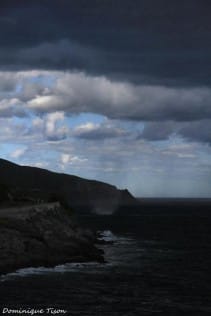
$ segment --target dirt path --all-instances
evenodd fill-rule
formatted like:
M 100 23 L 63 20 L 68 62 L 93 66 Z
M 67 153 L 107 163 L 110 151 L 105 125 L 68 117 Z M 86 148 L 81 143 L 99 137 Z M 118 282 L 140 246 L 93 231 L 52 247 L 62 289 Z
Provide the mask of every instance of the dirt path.
M 7 208 L 4 208 L 0 209 L 0 218 L 21 218 L 25 217 L 30 214 L 29 213 L 33 211 L 38 212 L 43 212 L 44 209 L 48 209 L 48 210 L 52 209 L 52 210 L 56 208 L 54 207 L 58 207 L 60 206 L 59 202 L 54 202 L 52 203 L 33 204 L 25 206 L 19 206 Z

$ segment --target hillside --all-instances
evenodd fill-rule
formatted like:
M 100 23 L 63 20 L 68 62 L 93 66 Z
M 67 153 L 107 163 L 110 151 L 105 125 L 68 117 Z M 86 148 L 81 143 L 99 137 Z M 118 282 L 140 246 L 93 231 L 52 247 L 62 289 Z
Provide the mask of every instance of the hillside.
M 129 206 L 134 206 L 139 202 L 126 190 L 118 190 L 116 187 L 109 184 L 93 180 L 89 180 L 74 176 L 65 174 L 57 173 L 43 169 L 32 167 L 17 165 L 6 160 L 0 159 L 0 199 L 3 203 L 6 200 L 14 201 L 37 202 L 59 201 L 70 207 L 80 213 L 86 213 L 93 212 L 99 214 L 110 214 Z

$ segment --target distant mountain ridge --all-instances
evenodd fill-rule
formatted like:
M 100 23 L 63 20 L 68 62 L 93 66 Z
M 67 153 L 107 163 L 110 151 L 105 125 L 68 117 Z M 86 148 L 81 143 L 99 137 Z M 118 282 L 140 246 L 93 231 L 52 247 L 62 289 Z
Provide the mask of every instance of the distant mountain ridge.
M 54 201 L 58 200 L 61 201 L 78 212 L 87 213 L 93 212 L 99 214 L 111 214 L 116 212 L 129 206 L 134 206 L 138 204 L 138 201 L 132 196 L 128 190 L 119 190 L 114 186 L 100 181 L 84 179 L 76 176 L 60 173 L 53 172 L 48 170 L 34 167 L 25 166 L 21 166 L 6 160 L 0 158 L 0 191 L 2 187 L 7 188 L 8 192 L 7 194 L 9 199 L 32 201 L 39 202 Z

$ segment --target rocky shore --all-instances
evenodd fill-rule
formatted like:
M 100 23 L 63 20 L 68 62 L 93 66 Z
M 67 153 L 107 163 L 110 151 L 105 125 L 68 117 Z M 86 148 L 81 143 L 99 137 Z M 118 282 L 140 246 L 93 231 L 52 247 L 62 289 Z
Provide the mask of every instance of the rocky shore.
M 80 262 L 93 261 L 104 262 L 103 253 L 95 246 L 96 238 L 95 234 L 88 230 L 83 229 L 78 226 L 71 217 L 71 213 L 60 205 L 60 203 L 47 203 L 43 204 L 8 208 L 0 208 L 0 274 L 4 274 L 23 267 L 52 266 L 67 262 Z
M 43 169 L 27 166 L 20 166 L 6 160 L 0 159 L 0 274 L 10 272 L 23 267 L 52 266 L 68 262 L 76 262 L 93 261 L 104 262 L 103 252 L 96 247 L 97 241 L 96 235 L 90 231 L 76 225 L 73 219 L 73 213 L 77 218 L 90 216 L 124 214 L 124 210 L 134 211 L 138 203 L 128 190 L 120 190 L 112 185 L 98 181 L 80 178 L 76 176 L 58 173 Z M 99 240 L 99 244 L 104 242 Z

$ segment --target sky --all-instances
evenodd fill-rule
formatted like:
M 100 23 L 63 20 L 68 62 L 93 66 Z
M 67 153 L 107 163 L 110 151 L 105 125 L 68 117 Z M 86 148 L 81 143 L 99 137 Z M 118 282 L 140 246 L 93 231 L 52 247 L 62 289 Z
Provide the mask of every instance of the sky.
M 162 0 L 28 0 L 1 0 L 0 5 L 0 157 L 22 165 L 29 165 L 111 183 L 121 189 L 128 188 L 134 196 L 147 197 L 211 197 L 211 2 L 207 0 L 180 0 L 176 1 Z

